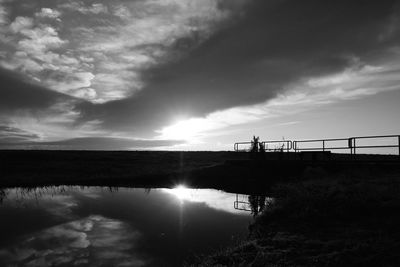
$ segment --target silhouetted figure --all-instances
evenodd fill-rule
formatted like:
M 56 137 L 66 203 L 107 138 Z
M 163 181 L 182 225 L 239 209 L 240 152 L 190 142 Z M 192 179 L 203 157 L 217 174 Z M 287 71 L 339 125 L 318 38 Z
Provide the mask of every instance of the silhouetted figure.
M 253 136 L 253 140 L 251 142 L 251 148 L 250 152 L 258 152 L 259 150 L 259 137 L 257 137 Z
M 257 137 L 253 136 L 253 138 L 251 142 L 250 155 L 250 159 L 257 159 L 257 155 L 259 150 L 259 137 Z

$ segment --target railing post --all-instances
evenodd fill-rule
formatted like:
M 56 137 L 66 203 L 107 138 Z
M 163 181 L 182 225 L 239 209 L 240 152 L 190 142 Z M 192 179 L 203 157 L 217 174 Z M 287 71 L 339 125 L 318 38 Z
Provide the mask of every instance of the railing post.
M 325 140 L 323 140 L 323 151 L 325 151 Z
M 354 156 L 356 153 L 356 138 L 353 138 L 353 142 Z
M 352 155 L 353 153 L 352 138 L 349 138 L 348 141 L 348 146 L 350 150 L 350 154 Z
M 400 134 L 398 137 L 398 147 L 399 157 L 400 155 Z

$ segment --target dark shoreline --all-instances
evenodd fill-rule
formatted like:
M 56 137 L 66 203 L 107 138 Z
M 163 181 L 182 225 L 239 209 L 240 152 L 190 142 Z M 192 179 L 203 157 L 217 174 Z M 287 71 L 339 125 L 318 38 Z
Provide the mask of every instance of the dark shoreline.
M 377 173 L 384 172 L 400 172 L 400 161 L 398 156 L 366 155 L 357 155 L 356 160 L 351 160 L 350 155 L 340 154 L 332 154 L 329 160 L 323 159 L 299 159 L 297 154 L 291 153 L 267 153 L 261 158 L 250 159 L 250 153 L 240 152 L 196 152 L 148 151 L 62 151 L 40 150 L 0 150 L 0 188 L 11 187 L 27 187 L 61 185 L 107 186 L 136 187 L 173 187 L 178 184 L 185 184 L 193 187 L 223 189 L 227 191 L 244 193 L 258 191 L 262 193 L 273 184 L 302 179 L 306 176 L 312 175 L 316 171 L 323 174 L 346 174 L 350 175 L 355 172 Z

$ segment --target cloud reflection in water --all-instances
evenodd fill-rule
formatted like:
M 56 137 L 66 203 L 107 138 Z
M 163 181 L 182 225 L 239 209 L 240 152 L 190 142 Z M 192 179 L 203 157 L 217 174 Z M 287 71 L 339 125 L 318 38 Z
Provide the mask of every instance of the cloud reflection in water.
M 219 210 L 232 213 L 240 213 L 249 214 L 246 211 L 240 210 L 234 208 L 234 201 L 235 199 L 232 193 L 228 193 L 221 191 L 213 189 L 198 189 L 188 188 L 183 185 L 178 185 L 171 189 L 160 189 L 163 191 L 173 195 L 183 202 L 186 201 L 202 203 L 206 204 L 208 207 Z
M 132 253 L 136 240 L 140 237 L 140 233 L 131 229 L 129 225 L 123 222 L 97 215 L 93 215 L 82 219 L 55 226 L 33 234 L 27 237 L 21 242 L 12 248 L 0 250 L 0 257 L 6 259 L 4 263 L 8 265 L 21 264 L 25 266 L 64 266 L 79 266 L 86 265 L 90 262 L 90 266 L 143 266 L 147 262 L 143 258 L 136 256 L 138 253 Z

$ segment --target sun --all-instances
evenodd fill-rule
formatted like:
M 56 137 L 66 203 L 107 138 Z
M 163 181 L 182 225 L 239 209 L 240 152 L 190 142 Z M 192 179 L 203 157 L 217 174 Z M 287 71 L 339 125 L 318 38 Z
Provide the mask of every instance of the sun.
M 192 197 L 192 189 L 188 188 L 184 185 L 179 185 L 171 189 L 167 189 L 166 191 L 171 194 L 175 196 L 180 200 L 190 200 Z
M 183 120 L 178 122 L 172 125 L 165 127 L 159 131 L 161 134 L 161 138 L 173 140 L 179 140 L 194 141 L 202 135 L 206 131 L 210 129 L 209 123 L 206 119 L 196 118 L 191 118 L 193 119 Z

